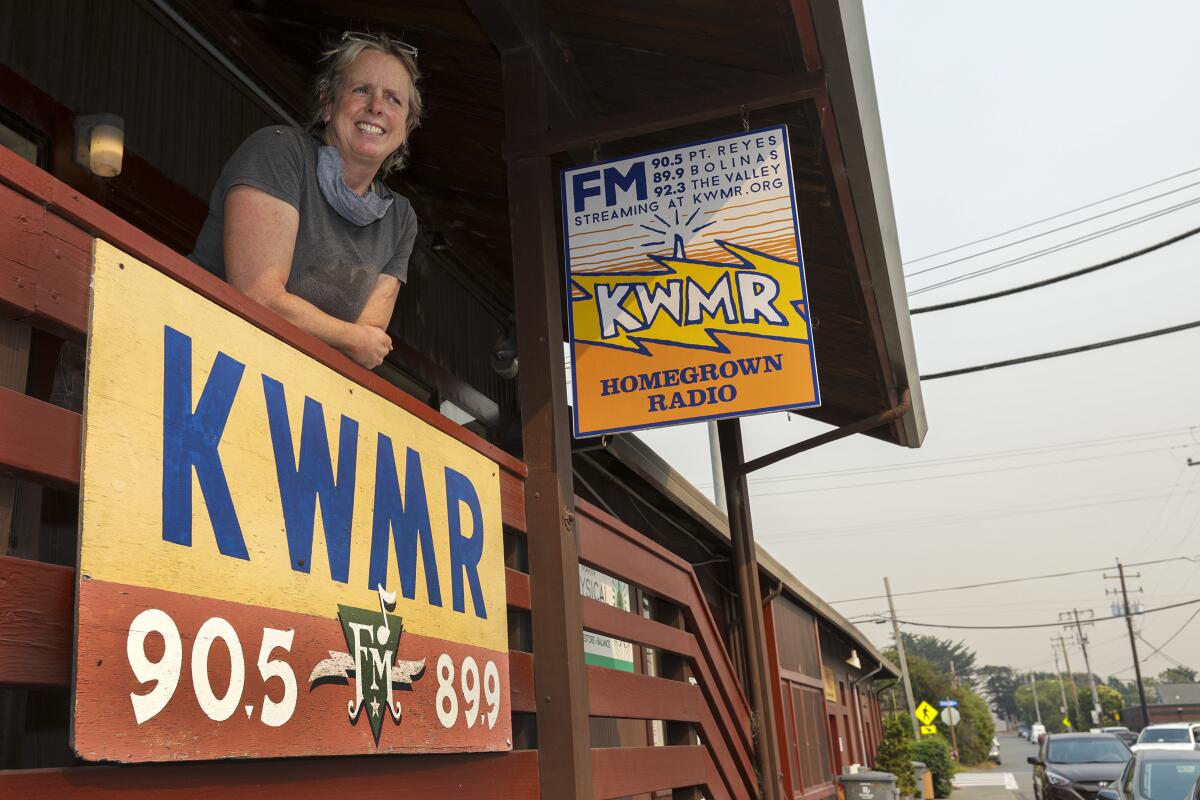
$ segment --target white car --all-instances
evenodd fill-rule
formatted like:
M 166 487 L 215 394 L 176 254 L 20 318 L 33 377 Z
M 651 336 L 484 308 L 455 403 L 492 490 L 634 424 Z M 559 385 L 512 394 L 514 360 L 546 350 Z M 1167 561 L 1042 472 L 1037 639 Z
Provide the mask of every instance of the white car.
M 1197 750 L 1197 742 L 1200 737 L 1200 723 L 1165 723 L 1147 726 L 1141 732 L 1136 743 L 1130 748 L 1135 751 L 1150 749 L 1181 750 Z

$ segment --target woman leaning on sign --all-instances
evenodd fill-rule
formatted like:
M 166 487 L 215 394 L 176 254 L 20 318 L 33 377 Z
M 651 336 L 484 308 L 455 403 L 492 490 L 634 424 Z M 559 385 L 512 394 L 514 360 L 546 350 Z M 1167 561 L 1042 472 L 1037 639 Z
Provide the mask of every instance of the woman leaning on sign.
M 422 110 L 415 49 L 387 36 L 345 33 L 337 47 L 325 54 L 323 70 L 316 80 L 315 112 L 307 131 L 288 127 L 269 127 L 251 134 L 225 165 L 211 196 L 209 213 L 190 258 L 256 300 L 369 369 L 379 365 L 392 347 L 387 329 L 401 283 L 405 280 L 417 229 L 416 216 L 408 200 L 385 187 L 382 178 L 402 168 L 408 153 L 408 137 L 419 124 Z

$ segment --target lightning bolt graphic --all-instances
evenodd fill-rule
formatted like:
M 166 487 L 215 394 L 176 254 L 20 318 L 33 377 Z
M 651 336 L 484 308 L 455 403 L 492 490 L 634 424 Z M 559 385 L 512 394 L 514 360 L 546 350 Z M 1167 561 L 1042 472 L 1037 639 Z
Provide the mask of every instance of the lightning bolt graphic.
M 573 275 L 572 294 L 574 337 L 577 343 L 598 345 L 650 355 L 644 343 L 649 342 L 728 353 L 728 349 L 718 337 L 723 334 L 750 336 L 798 342 L 810 341 L 809 320 L 800 264 L 718 239 L 716 243 L 736 259 L 736 263 L 701 261 L 679 256 L 649 256 L 660 266 L 636 273 Z

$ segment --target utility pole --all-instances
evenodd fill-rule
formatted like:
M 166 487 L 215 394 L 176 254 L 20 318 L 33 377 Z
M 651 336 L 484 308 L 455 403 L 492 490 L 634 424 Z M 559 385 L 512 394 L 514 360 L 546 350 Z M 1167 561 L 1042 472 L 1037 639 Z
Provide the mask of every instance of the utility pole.
M 1059 661 L 1057 648 L 1055 648 L 1052 639 L 1052 652 L 1054 657 L 1056 672 L 1060 688 L 1061 702 L 1060 710 L 1065 719 L 1068 714 L 1067 702 L 1065 688 Z M 1071 727 L 1068 723 L 1067 728 Z
M 713 488 L 715 503 L 720 511 L 727 513 L 727 507 L 723 467 L 721 460 L 717 422 L 710 420 L 707 425 L 709 440 L 711 468 L 714 484 Z
M 1029 683 L 1033 696 L 1035 707 L 1035 711 L 1037 719 L 1037 724 L 1041 725 L 1042 721 L 1035 680 L 1032 670 L 1029 675 Z
M 915 738 L 919 740 L 920 732 L 915 712 L 916 708 L 905 654 L 903 640 L 896 617 L 889 578 L 885 576 L 884 581 L 892 623 L 907 701 L 910 720 Z
M 1065 637 L 1060 635 L 1054 639 L 1058 642 L 1062 650 L 1066 670 L 1068 679 L 1072 686 L 1071 696 L 1076 720 L 1083 720 L 1078 699 L 1078 690 L 1070 664 Z
M 1079 609 L 1071 609 L 1070 611 L 1060 613 L 1060 619 L 1072 619 L 1074 624 L 1085 663 L 1093 704 L 1093 725 L 1099 725 L 1100 715 L 1100 704 L 1093 674 L 1091 668 L 1086 646 L 1087 640 L 1083 632 Z M 1094 612 L 1088 609 L 1083 612 L 1094 617 Z
M 958 683 L 954 663 L 951 659 L 950 664 L 950 668 L 952 683 L 952 689 L 958 689 Z
M 1127 625 L 1140 704 L 1143 725 L 1149 724 L 1148 712 L 1140 666 L 1140 662 L 1132 620 L 1132 612 L 1129 602 L 1126 584 L 1126 577 L 1121 561 L 1117 559 L 1118 576 L 1103 575 L 1104 579 L 1118 579 L 1120 583 L 1120 591 L 1122 599 L 1122 609 Z M 1140 573 L 1130 576 L 1140 578 Z M 1110 593 L 1106 589 L 1106 594 Z

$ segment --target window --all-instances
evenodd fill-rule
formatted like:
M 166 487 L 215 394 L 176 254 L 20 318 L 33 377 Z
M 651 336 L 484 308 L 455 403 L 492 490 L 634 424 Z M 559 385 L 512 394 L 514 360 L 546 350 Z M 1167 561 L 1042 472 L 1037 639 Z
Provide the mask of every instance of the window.
M 818 690 L 791 684 L 797 738 L 796 746 L 800 769 L 800 783 L 806 789 L 833 780 L 828 737 L 826 727 L 822 692 Z
M 1138 741 L 1139 744 L 1150 743 L 1190 743 L 1189 732 L 1186 728 L 1156 728 L 1152 727 L 1144 730 L 1141 735 Z
M 774 600 L 775 625 L 779 662 L 782 668 L 807 675 L 818 679 L 822 678 L 818 654 L 813 616 L 786 598 L 781 597 Z
M 1198 776 L 1197 762 L 1148 761 L 1143 764 L 1141 780 L 1141 795 L 1149 800 L 1177 800 L 1190 797 Z
M 1048 748 L 1047 763 L 1058 764 L 1109 763 L 1123 764 L 1129 759 L 1130 751 L 1123 743 L 1110 737 L 1103 739 L 1059 739 L 1051 737 Z
M 48 139 L 14 115 L 0 108 L 0 145 L 11 150 L 24 159 L 44 169 L 48 166 L 49 147 Z

